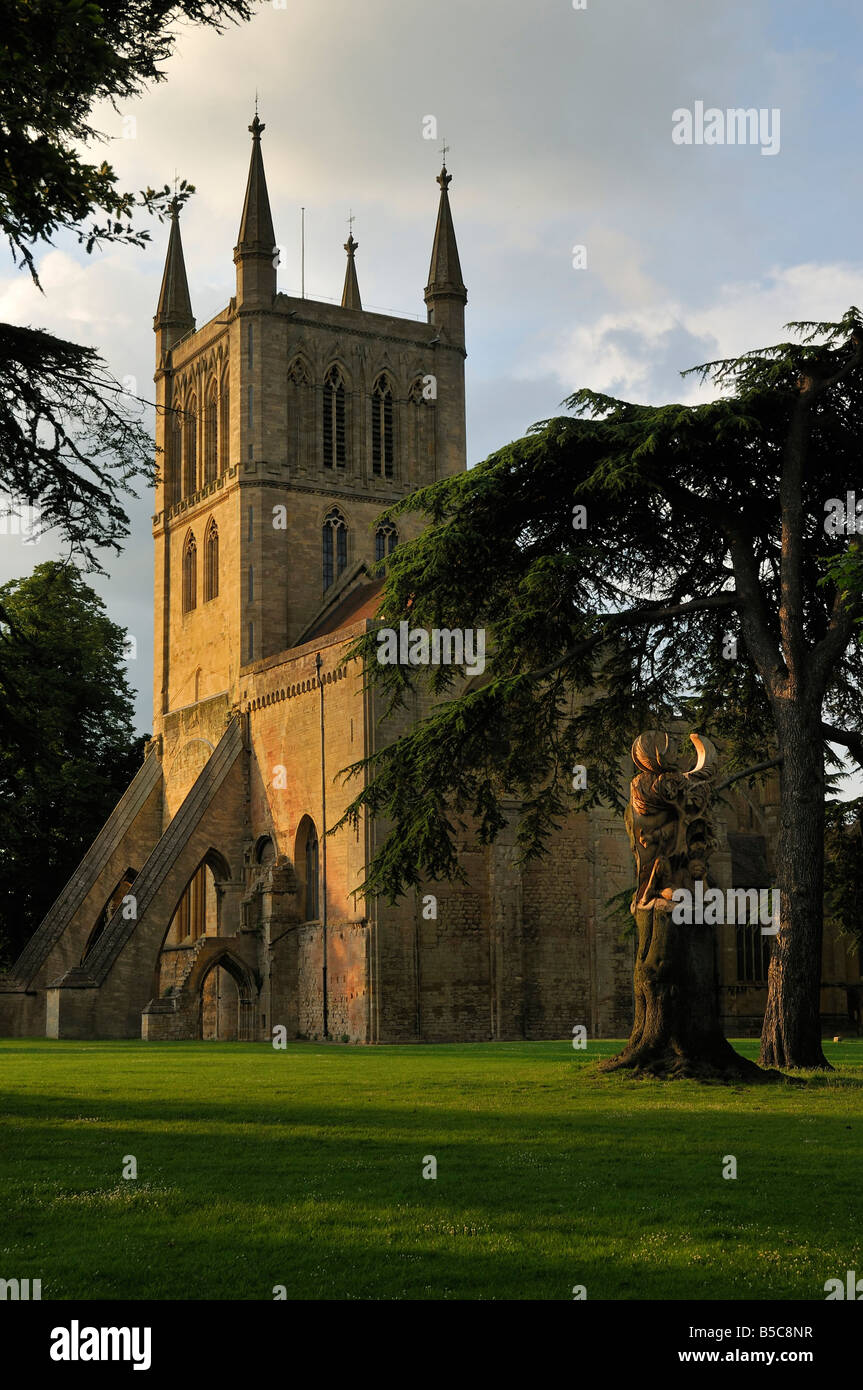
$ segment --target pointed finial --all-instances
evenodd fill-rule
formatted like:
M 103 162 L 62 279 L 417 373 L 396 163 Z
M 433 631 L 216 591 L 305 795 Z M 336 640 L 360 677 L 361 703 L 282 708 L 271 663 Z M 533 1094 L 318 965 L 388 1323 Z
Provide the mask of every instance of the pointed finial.
M 452 180 L 452 176 L 448 174 L 446 167 L 446 156 L 450 149 L 444 138 L 442 145 L 441 153 L 442 157 L 442 166 L 440 175 L 437 177 L 437 181 L 443 192 L 446 192 Z
M 348 218 L 349 234 L 348 241 L 344 244 L 344 248 L 347 253 L 349 258 L 352 259 L 359 245 L 353 238 L 352 229 L 355 217 L 350 209 Z
M 260 121 L 257 112 L 257 99 L 256 102 L 256 109 L 254 118 L 252 123 L 248 128 L 255 141 L 259 141 L 261 135 L 266 128 L 265 124 Z

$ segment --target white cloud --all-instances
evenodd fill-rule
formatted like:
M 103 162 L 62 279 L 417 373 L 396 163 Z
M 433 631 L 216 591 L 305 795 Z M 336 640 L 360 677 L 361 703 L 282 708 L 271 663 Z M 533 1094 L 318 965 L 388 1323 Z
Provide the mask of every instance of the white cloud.
M 583 386 L 647 404 L 673 399 L 689 405 L 716 395 L 709 384 L 702 386 L 697 377 L 678 378 L 679 371 L 707 360 L 734 356 L 789 339 L 784 325 L 791 320 L 839 319 L 850 305 L 863 303 L 863 266 L 807 264 L 767 271 L 760 279 L 723 286 L 704 304 L 695 307 L 667 297 L 633 311 L 611 311 L 560 333 L 553 347 L 538 358 L 524 363 L 516 375 L 524 379 L 554 375 L 566 393 Z

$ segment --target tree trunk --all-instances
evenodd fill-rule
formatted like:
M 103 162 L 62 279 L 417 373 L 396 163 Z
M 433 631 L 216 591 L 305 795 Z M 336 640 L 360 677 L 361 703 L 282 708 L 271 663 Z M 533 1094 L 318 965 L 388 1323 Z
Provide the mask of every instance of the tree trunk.
M 776 1079 L 777 1073 L 767 1073 L 734 1051 L 724 1035 L 719 1021 L 717 984 L 714 960 L 714 929 L 708 925 L 674 923 L 670 911 L 658 908 L 637 909 L 638 944 L 634 972 L 635 1016 L 631 1037 L 624 1051 L 615 1058 L 600 1065 L 600 1070 L 631 1069 L 637 1073 L 660 1076 L 761 1081 Z
M 761 1065 L 784 1068 L 813 1068 L 833 1070 L 825 1058 L 821 1042 L 820 1005 L 823 923 L 824 826 L 824 774 L 820 703 L 797 700 L 785 704 L 775 701 L 779 749 L 783 759 L 780 776 L 780 824 L 778 846 L 778 883 L 780 895 L 780 931 L 774 938 L 768 977 L 768 995 L 762 1033 Z

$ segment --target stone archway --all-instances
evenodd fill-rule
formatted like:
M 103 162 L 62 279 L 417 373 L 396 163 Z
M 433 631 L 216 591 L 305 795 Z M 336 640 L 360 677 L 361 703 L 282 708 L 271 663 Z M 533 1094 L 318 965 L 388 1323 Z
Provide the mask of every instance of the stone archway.
M 87 938 L 81 958 L 81 966 L 85 964 L 88 954 L 93 948 L 116 911 L 126 904 L 130 913 L 134 914 L 134 898 L 128 898 L 138 871 L 129 865 L 107 898 Z
M 212 966 L 201 985 L 199 1005 L 199 1022 L 200 1038 L 205 1041 L 237 1041 L 239 1030 L 239 992 L 232 974 L 221 961 Z
M 228 950 L 222 950 L 207 961 L 203 959 L 188 981 L 187 988 L 196 992 L 198 1019 L 197 1037 L 202 1040 L 247 1041 L 254 1039 L 255 1003 L 259 992 L 257 984 L 249 968 Z
M 230 864 L 220 852 L 210 846 L 182 891 L 171 916 L 157 956 L 153 984 L 153 997 L 158 998 L 182 988 L 187 976 L 194 965 L 198 953 L 197 944 L 205 937 L 217 937 L 224 934 L 222 900 L 225 888 L 232 883 Z

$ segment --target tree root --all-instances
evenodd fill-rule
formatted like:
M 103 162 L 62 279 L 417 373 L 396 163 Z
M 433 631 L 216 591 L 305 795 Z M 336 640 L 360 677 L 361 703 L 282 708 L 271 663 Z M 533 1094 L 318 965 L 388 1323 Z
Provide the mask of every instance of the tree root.
M 661 1048 L 637 1047 L 633 1049 L 627 1048 L 616 1057 L 599 1064 L 598 1070 L 603 1073 L 624 1070 L 636 1077 L 650 1077 L 667 1080 L 690 1079 L 707 1082 L 763 1084 L 786 1080 L 782 1073 L 772 1069 L 766 1070 L 736 1052 L 727 1044 L 701 1055 L 690 1055 L 672 1046 Z

